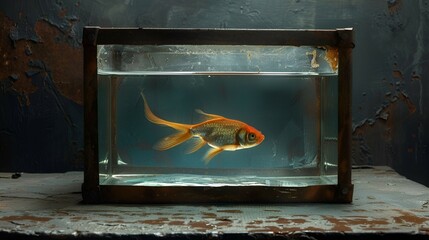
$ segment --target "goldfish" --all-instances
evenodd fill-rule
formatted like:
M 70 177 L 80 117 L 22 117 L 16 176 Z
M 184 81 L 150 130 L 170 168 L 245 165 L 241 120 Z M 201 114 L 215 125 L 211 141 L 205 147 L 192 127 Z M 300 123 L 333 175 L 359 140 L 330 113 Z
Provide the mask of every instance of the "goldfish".
M 263 134 L 252 126 L 240 121 L 227 118 L 219 115 L 206 113 L 199 109 L 196 109 L 196 112 L 204 116 L 206 120 L 196 124 L 186 124 L 168 121 L 157 116 L 152 112 L 142 91 L 141 93 L 144 104 L 145 115 L 148 121 L 158 125 L 168 126 L 178 131 L 178 132 L 164 138 L 154 145 L 154 149 L 161 151 L 167 150 L 187 141 L 192 138 L 195 139 L 187 153 L 193 153 L 195 152 L 207 144 L 211 149 L 204 155 L 204 160 L 207 165 L 215 156 L 224 151 L 233 151 L 255 147 L 261 143 L 265 138 Z

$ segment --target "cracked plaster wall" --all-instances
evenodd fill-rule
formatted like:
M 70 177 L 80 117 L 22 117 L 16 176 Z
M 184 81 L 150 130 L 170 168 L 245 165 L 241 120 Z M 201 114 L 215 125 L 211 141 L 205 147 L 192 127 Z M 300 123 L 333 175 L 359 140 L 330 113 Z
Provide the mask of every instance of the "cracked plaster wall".
M 403 1 L 399 0 L 305 1 L 298 0 L 280 1 L 227 1 L 223 0 L 209 1 L 155 1 L 115 0 L 105 1 L 15 0 L 17 1 L 0 1 L 0 171 L 57 172 L 82 169 L 83 161 L 82 52 L 81 38 L 83 25 L 94 25 L 114 27 L 244 28 L 321 28 L 354 27 L 356 40 L 353 62 L 353 164 L 391 165 L 400 173 L 414 180 L 429 185 L 427 170 L 429 166 L 429 123 L 427 106 L 429 89 L 429 0 Z

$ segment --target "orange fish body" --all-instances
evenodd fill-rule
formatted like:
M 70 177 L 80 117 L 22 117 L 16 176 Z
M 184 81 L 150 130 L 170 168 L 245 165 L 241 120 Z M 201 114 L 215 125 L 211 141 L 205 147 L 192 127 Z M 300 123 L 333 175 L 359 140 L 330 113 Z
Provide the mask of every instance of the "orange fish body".
M 153 114 L 147 103 L 145 96 L 141 93 L 144 103 L 146 118 L 151 122 L 160 125 L 164 125 L 178 130 L 178 132 L 166 137 L 157 143 L 154 148 L 158 150 L 166 150 L 176 146 L 194 137 L 196 139 L 187 153 L 193 153 L 205 145 L 208 144 L 212 149 L 207 152 L 204 158 L 206 163 L 207 163 L 215 156 L 223 151 L 233 151 L 241 149 L 250 148 L 259 145 L 264 139 L 264 135 L 259 131 L 249 125 L 237 120 L 229 119 L 219 115 L 209 114 L 199 110 L 195 110 L 199 113 L 205 116 L 208 120 L 194 125 L 171 122 L 160 118 Z

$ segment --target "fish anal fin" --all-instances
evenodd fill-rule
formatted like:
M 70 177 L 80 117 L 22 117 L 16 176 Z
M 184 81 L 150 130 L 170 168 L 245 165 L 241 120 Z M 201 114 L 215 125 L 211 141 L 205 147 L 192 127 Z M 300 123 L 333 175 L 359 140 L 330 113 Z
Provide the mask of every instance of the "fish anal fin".
M 206 145 L 206 140 L 205 142 L 202 138 L 198 137 L 199 138 L 194 138 L 193 142 L 192 140 L 192 144 L 191 146 L 186 153 L 191 154 L 189 153 L 193 153 L 195 152 L 201 148 L 205 145 Z
M 174 134 L 168 136 L 159 141 L 154 147 L 154 149 L 162 151 L 165 150 L 169 149 L 178 145 L 188 140 L 192 137 L 192 135 L 189 130 L 185 132 L 181 132 Z
M 211 114 L 205 112 L 200 109 L 195 109 L 196 112 L 204 116 L 208 119 L 224 118 L 226 117 L 224 117 L 219 115 Z
M 206 164 L 208 164 L 213 158 L 214 157 L 223 151 L 225 150 L 222 148 L 212 148 L 214 149 L 210 149 L 206 154 L 204 158 L 205 165 Z

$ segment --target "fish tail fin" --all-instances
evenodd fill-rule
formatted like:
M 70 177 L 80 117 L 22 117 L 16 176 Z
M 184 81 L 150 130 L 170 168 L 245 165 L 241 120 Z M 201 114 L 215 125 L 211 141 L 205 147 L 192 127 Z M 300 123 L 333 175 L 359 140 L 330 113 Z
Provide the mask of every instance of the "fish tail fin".
M 168 121 L 160 118 L 154 114 L 151 110 L 143 93 L 144 92 L 140 92 L 144 102 L 145 115 L 148 120 L 153 123 L 170 127 L 182 132 L 184 132 L 189 131 L 189 130 L 192 126 L 192 125 L 173 122 Z
M 179 131 L 179 132 L 166 137 L 157 143 L 154 147 L 157 150 L 166 150 L 176 146 L 186 141 L 192 137 L 191 129 L 192 125 L 172 122 L 162 119 L 155 115 L 151 110 L 142 91 L 141 93 L 144 103 L 145 115 L 148 120 L 153 123 L 170 127 Z

